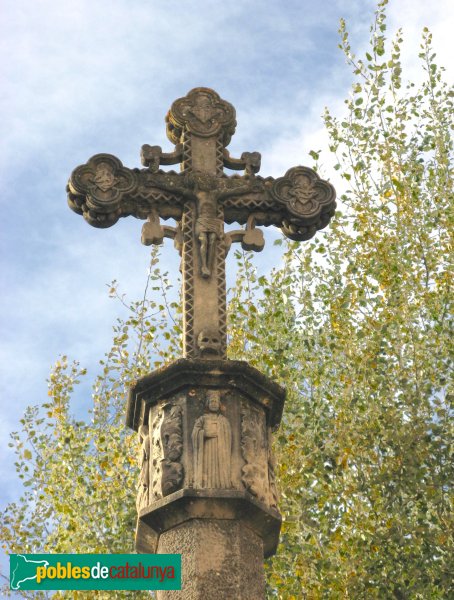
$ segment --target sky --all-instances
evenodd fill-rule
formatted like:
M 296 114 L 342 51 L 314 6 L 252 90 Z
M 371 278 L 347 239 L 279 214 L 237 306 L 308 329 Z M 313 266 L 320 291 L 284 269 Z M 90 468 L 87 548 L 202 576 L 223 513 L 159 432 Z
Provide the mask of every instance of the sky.
M 282 176 L 292 165 L 313 165 L 308 151 L 327 146 L 321 116 L 325 106 L 340 116 L 353 78 L 337 45 L 339 18 L 345 18 L 356 54 L 365 53 L 375 7 L 373 0 L 264 0 L 255 3 L 250 0 L 3 0 L 0 19 L 1 78 L 0 115 L 0 201 L 2 205 L 0 260 L 0 336 L 0 507 L 19 497 L 20 487 L 14 471 L 12 451 L 7 447 L 10 432 L 17 429 L 25 407 L 46 402 L 49 368 L 62 353 L 80 361 L 94 376 L 97 362 L 109 348 L 113 323 L 119 314 L 119 305 L 108 298 L 106 285 L 116 278 L 132 300 L 142 295 L 150 249 L 140 244 L 141 223 L 130 216 L 106 231 L 93 228 L 66 206 L 65 185 L 72 170 L 100 151 L 117 155 L 126 167 L 140 167 L 141 144 L 160 145 L 166 153 L 173 149 L 165 134 L 164 117 L 172 102 L 197 86 L 211 87 L 236 107 L 238 126 L 229 148 L 231 156 L 239 157 L 243 151 L 259 151 L 262 155 L 261 175 Z M 452 0 L 432 0 L 429 9 L 426 0 L 389 0 L 388 21 L 391 32 L 404 28 L 404 78 L 418 78 L 417 55 L 423 26 L 432 31 L 439 64 L 446 66 L 448 79 L 454 75 L 449 50 L 454 12 Z M 280 235 L 277 229 L 266 231 L 267 249 L 255 261 L 264 272 L 280 260 L 272 241 Z M 178 259 L 169 240 L 163 250 L 161 267 L 178 277 Z M 75 396 L 74 411 L 88 408 L 90 399 L 88 394 Z

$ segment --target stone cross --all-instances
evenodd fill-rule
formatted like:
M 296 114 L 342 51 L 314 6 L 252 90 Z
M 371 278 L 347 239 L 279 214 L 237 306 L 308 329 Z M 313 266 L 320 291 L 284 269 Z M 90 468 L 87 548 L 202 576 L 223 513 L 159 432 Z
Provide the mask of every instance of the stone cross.
M 147 245 L 162 243 L 164 237 L 173 238 L 182 258 L 184 357 L 226 358 L 226 313 L 225 259 L 232 242 L 241 242 L 243 249 L 259 251 L 264 247 L 263 233 L 257 226 L 276 225 L 290 239 L 300 241 L 310 239 L 317 230 L 327 225 L 335 210 L 335 191 L 331 184 L 323 180 L 310 168 L 299 166 L 289 169 L 284 176 L 276 179 L 258 177 L 261 156 L 258 152 L 244 152 L 239 159 L 232 158 L 226 148 L 236 129 L 235 108 L 209 88 L 196 88 L 173 103 L 166 118 L 168 139 L 175 144 L 174 152 L 164 153 L 159 146 L 143 145 L 140 156 L 145 169 L 131 169 L 124 167 L 118 158 L 109 154 L 97 154 L 73 171 L 67 185 L 69 206 L 95 227 L 104 228 L 114 225 L 120 217 L 132 215 L 140 219 L 146 219 L 142 232 L 142 242 Z M 245 229 L 224 232 L 224 222 L 245 225 Z M 180 172 L 160 170 L 160 165 L 171 165 L 180 163 Z M 234 170 L 244 170 L 244 174 L 229 176 L 224 173 L 224 167 Z M 176 227 L 161 225 L 160 219 L 176 220 Z
M 174 152 L 164 153 L 160 147 L 143 145 L 141 154 L 143 169 L 128 169 L 111 154 L 97 154 L 73 171 L 68 184 L 68 205 L 95 227 L 106 228 L 116 223 L 120 217 L 132 215 L 143 220 L 142 243 L 161 244 L 165 236 L 173 239 L 181 255 L 183 285 L 184 357 L 139 379 L 130 389 L 126 418 L 127 425 L 138 432 L 140 444 L 140 472 L 137 499 L 136 551 L 146 553 L 182 553 L 183 589 L 179 592 L 157 592 L 159 600 L 200 600 L 208 598 L 248 600 L 265 598 L 264 558 L 276 553 L 281 525 L 271 435 L 280 424 L 286 391 L 245 362 L 226 360 L 226 309 L 225 258 L 232 243 L 240 242 L 245 250 L 261 251 L 265 243 L 260 226 L 275 225 L 291 240 L 307 240 L 328 223 L 335 210 L 335 189 L 308 167 L 296 166 L 277 179 L 259 177 L 260 153 L 245 152 L 236 160 L 226 150 L 236 126 L 234 107 L 209 88 L 197 88 L 173 103 L 166 118 L 168 138 L 175 144 Z M 160 170 L 160 166 L 180 163 L 180 172 Z M 235 222 L 246 228 L 226 232 L 223 225 Z M 226 175 L 223 168 L 245 171 L 242 175 Z M 161 225 L 161 219 L 175 219 L 175 226 Z

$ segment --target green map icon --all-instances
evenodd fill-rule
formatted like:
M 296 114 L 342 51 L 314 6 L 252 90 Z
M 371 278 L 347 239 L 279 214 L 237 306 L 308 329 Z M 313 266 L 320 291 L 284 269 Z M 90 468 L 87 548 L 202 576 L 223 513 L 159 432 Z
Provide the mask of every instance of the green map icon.
M 48 566 L 49 562 L 45 560 L 33 560 L 25 557 L 23 554 L 10 555 L 10 589 L 17 590 L 21 589 L 21 585 L 26 581 L 36 579 L 37 575 L 36 570 L 38 566 Z

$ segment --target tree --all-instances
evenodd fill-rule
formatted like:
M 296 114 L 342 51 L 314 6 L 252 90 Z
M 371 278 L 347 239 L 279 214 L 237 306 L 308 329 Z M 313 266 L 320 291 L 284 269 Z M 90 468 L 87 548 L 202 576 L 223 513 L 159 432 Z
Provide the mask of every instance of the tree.
M 138 447 L 136 435 L 125 429 L 124 412 L 128 389 L 135 380 L 178 354 L 181 335 L 177 303 L 167 300 L 172 285 L 157 266 L 158 254 L 156 249 L 152 251 L 151 263 L 143 297 L 140 301 L 128 302 L 115 281 L 109 286 L 109 295 L 120 302 L 127 311 L 126 319 L 118 319 L 113 329 L 114 335 L 112 348 L 100 362 L 100 372 L 93 382 L 93 407 L 87 420 L 76 419 L 71 412 L 70 404 L 75 388 L 86 374 L 86 369 L 62 356 L 55 364 L 48 381 L 48 401 L 40 406 L 29 407 L 21 421 L 22 433 L 12 432 L 12 442 L 17 454 L 16 467 L 25 489 L 19 503 L 7 506 L 2 515 L 1 535 L 4 550 L 10 553 L 134 553 L 134 534 L 136 515 L 134 492 L 137 488 L 138 472 Z M 150 598 L 150 593 L 130 592 L 89 592 L 90 597 L 109 598 L 139 597 Z M 77 597 L 77 592 L 60 592 L 52 597 Z M 23 592 L 25 597 L 48 597 L 43 593 Z M 10 593 L 5 585 L 4 594 Z
M 447 598 L 450 584 L 449 561 L 452 554 L 452 432 L 450 425 L 452 335 L 452 278 L 450 267 L 452 236 L 452 94 L 442 81 L 442 70 L 436 65 L 429 31 L 423 31 L 420 58 L 425 77 L 421 85 L 403 83 L 400 59 L 401 31 L 387 48 L 385 1 L 380 2 L 371 31 L 370 49 L 361 60 L 352 53 L 345 24 L 341 23 L 341 47 L 355 75 L 351 95 L 346 101 L 346 116 L 339 120 L 326 110 L 324 118 L 338 170 L 346 186 L 336 216 L 328 229 L 306 244 L 283 243 L 283 265 L 268 276 L 256 274 L 250 255 L 237 251 L 238 277 L 229 306 L 230 358 L 243 358 L 288 388 L 284 419 L 275 441 L 284 522 L 278 555 L 268 563 L 268 596 L 282 598 Z M 12 434 L 18 454 L 17 468 L 27 490 L 21 503 L 6 508 L 2 533 L 7 551 L 131 551 L 135 503 L 129 491 L 137 484 L 136 439 L 123 429 L 124 390 L 133 379 L 150 370 L 153 355 L 166 362 L 179 352 L 175 340 L 180 332 L 178 314 L 168 331 L 168 310 L 173 314 L 177 304 L 148 300 L 146 294 L 140 302 L 127 304 L 131 315 L 116 325 L 114 345 L 95 384 L 92 424 L 73 420 L 68 401 L 83 370 L 62 359 L 49 380 L 50 399 L 44 410 L 30 408 L 23 421 L 23 434 Z M 170 284 L 154 265 L 149 281 L 166 295 Z M 322 153 L 312 152 L 320 171 Z M 110 291 L 125 302 L 114 285 Z M 168 342 L 161 351 L 160 340 Z
M 385 2 L 381 2 L 371 32 L 370 51 L 360 60 L 351 51 L 345 24 L 341 23 L 341 46 L 356 78 L 346 104 L 347 115 L 340 121 L 326 110 L 325 122 L 338 169 L 346 183 L 339 211 L 324 235 L 318 235 L 309 245 L 288 245 L 284 265 L 268 280 L 257 278 L 248 260 L 244 264 L 245 287 L 237 289 L 231 314 L 235 354 L 249 359 L 287 386 L 289 394 L 278 447 L 284 521 L 282 550 L 271 564 L 269 581 L 275 595 L 287 598 L 447 598 L 450 583 L 449 558 L 452 554 L 452 441 L 449 418 L 452 389 L 449 366 L 452 355 L 452 191 L 452 95 L 442 81 L 442 71 L 435 65 L 430 33 L 424 30 L 420 56 L 426 77 L 419 90 L 412 84 L 403 87 L 400 61 L 401 31 L 386 51 Z M 263 290 L 263 299 L 253 309 L 253 299 Z M 240 340 L 249 340 L 245 350 Z

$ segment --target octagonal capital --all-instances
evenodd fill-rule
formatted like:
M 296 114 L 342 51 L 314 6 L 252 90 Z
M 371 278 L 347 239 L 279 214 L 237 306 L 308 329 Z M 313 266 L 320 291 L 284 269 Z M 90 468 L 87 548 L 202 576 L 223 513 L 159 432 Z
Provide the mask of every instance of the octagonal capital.
M 136 545 L 139 551 L 153 552 L 160 534 L 191 519 L 240 520 L 262 539 L 265 556 L 273 554 L 277 546 L 281 520 L 277 507 L 278 497 L 275 480 L 271 438 L 271 432 L 280 423 L 286 391 L 245 362 L 239 361 L 192 359 L 181 359 L 140 379 L 130 391 L 127 414 L 127 424 L 139 433 L 141 445 L 141 470 L 137 502 L 138 518 Z

